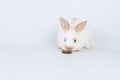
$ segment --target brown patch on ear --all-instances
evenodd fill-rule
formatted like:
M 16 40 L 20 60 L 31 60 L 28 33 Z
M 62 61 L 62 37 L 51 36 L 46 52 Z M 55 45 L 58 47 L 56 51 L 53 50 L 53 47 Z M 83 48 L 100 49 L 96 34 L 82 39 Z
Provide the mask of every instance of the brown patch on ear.
M 62 17 L 60 19 L 60 23 L 62 28 L 65 32 L 69 30 L 70 28 L 69 22 Z
M 77 33 L 82 31 L 85 27 L 87 23 L 87 21 L 84 21 L 80 23 L 76 26 L 75 30 Z

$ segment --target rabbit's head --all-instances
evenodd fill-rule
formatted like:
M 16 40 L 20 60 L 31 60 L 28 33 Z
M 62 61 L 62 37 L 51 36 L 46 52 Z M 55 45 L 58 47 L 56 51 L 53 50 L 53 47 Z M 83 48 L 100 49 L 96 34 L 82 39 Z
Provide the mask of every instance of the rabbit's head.
M 79 36 L 81 31 L 83 30 L 87 23 L 87 21 L 84 21 L 75 25 L 76 26 L 72 26 L 67 20 L 62 17 L 60 19 L 60 24 L 62 28 L 62 29 L 64 32 L 64 40 L 63 38 L 64 45 L 62 47 L 62 52 L 65 53 L 70 53 L 75 50 L 77 49 L 78 45 L 80 42 Z

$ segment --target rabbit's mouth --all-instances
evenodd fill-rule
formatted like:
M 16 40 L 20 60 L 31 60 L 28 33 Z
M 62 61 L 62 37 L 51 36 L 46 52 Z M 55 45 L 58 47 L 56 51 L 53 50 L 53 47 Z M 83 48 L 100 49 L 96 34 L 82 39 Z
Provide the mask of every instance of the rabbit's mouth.
M 73 51 L 66 50 L 62 50 L 62 53 L 67 54 L 71 54 L 72 52 Z

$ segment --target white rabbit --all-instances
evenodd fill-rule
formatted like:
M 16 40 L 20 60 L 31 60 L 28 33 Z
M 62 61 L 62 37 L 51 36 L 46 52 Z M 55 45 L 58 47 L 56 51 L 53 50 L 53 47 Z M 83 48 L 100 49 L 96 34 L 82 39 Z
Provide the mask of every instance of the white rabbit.
M 60 26 L 58 32 L 58 48 L 62 50 L 62 53 L 70 53 L 74 51 L 78 51 L 82 49 L 83 48 L 90 48 L 89 42 L 90 40 L 89 41 L 90 37 L 90 30 L 87 28 L 86 23 L 87 25 L 87 21 L 84 21 L 80 22 L 79 19 L 75 18 L 72 18 L 72 19 L 68 21 L 62 17 L 60 19 Z

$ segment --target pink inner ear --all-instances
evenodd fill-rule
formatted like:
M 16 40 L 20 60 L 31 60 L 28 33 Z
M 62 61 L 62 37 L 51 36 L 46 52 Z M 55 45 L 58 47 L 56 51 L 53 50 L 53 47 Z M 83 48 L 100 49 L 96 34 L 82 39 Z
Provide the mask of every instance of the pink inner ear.
M 65 32 L 69 30 L 70 28 L 69 22 L 63 18 L 60 18 L 60 23 L 62 28 Z
M 75 30 L 77 33 L 82 31 L 85 27 L 87 23 L 87 21 L 84 21 L 80 23 L 76 26 Z

